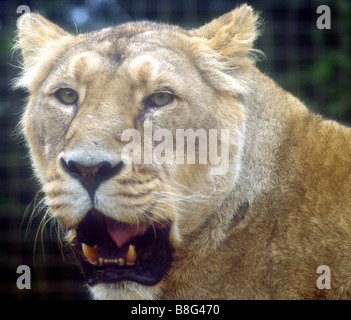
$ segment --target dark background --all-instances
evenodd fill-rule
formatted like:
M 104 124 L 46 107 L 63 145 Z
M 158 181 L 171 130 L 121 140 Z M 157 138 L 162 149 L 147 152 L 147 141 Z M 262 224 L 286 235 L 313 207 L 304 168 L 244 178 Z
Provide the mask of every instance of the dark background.
M 60 243 L 57 238 L 54 224 L 42 220 L 46 210 L 41 210 L 39 187 L 32 175 L 24 144 L 16 134 L 16 126 L 24 105 L 26 94 L 20 91 L 12 91 L 10 82 L 18 73 L 16 57 L 11 55 L 10 51 L 14 36 L 16 20 L 20 16 L 16 12 L 17 6 L 26 5 L 33 11 L 37 11 L 72 33 L 82 32 L 132 20 L 147 19 L 177 24 L 189 28 L 196 27 L 234 8 L 243 1 L 220 0 L 216 1 L 184 0 L 175 1 L 167 0 L 140 0 L 22 1 L 9 0 L 0 2 L 0 295 L 2 299 L 88 299 L 81 273 L 72 264 L 64 250 L 60 250 Z M 261 16 L 264 20 L 264 31 L 256 45 L 267 57 L 258 63 L 260 69 L 267 73 L 283 87 L 301 99 L 310 109 L 327 117 L 347 124 L 351 124 L 351 90 L 350 81 L 351 2 L 347 0 L 321 1 L 298 0 L 290 1 L 257 0 L 247 2 L 256 10 L 262 11 Z M 17 276 L 16 268 L 24 263 L 32 269 L 31 290 L 19 290 L 16 285 Z M 319 30 L 316 26 L 316 21 L 319 16 L 316 12 L 317 7 L 323 4 L 331 8 L 331 30 Z

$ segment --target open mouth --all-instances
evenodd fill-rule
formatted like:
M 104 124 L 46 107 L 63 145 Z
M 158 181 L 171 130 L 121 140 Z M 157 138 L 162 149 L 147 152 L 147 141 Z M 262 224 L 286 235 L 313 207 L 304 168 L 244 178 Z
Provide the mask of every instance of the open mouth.
M 157 284 L 162 278 L 169 267 L 171 260 L 172 250 L 169 240 L 169 235 L 170 227 L 165 223 L 155 223 L 152 225 L 133 225 L 114 220 L 95 210 L 91 210 L 87 214 L 83 221 L 79 224 L 76 230 L 76 236 L 74 241 L 78 249 L 74 251 L 81 265 L 87 284 L 93 286 L 100 282 L 104 282 L 113 283 L 127 280 L 150 286 Z

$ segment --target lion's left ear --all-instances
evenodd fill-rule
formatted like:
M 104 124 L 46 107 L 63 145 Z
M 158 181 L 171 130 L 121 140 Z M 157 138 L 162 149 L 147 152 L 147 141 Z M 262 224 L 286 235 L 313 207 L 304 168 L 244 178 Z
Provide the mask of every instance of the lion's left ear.
M 247 71 L 252 64 L 252 60 L 249 53 L 259 51 L 253 49 L 253 44 L 258 35 L 257 26 L 258 17 L 253 12 L 252 8 L 245 4 L 197 29 L 188 32 L 192 38 L 192 49 L 195 55 L 196 62 L 208 79 L 217 89 L 229 91 L 234 94 L 243 94 L 247 93 L 248 83 Z
M 252 48 L 254 42 L 258 36 L 257 25 L 257 17 L 250 6 L 244 4 L 239 7 L 226 14 L 223 15 L 200 28 L 192 31 L 194 35 L 208 40 L 206 44 L 219 53 L 224 56 L 246 56 Z

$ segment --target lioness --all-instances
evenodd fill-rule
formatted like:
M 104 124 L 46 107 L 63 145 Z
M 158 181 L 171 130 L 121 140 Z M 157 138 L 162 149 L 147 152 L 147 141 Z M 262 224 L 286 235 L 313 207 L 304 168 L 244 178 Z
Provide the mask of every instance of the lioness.
M 38 14 L 26 14 L 19 18 L 17 47 L 23 54 L 23 71 L 15 86 L 28 89 L 30 97 L 21 122 L 30 150 L 34 170 L 43 188 L 49 213 L 58 220 L 83 271 L 92 296 L 99 299 L 349 299 L 351 292 L 351 130 L 310 112 L 298 99 L 286 92 L 256 68 L 254 42 L 258 35 L 257 16 L 248 5 L 244 5 L 197 29 L 185 30 L 175 26 L 148 22 L 134 22 L 75 36 L 67 33 Z M 209 134 L 214 128 L 218 133 L 214 141 L 208 134 L 205 140 L 217 149 L 206 154 L 205 160 L 227 150 L 228 156 L 221 172 L 218 161 L 201 161 L 200 133 Z M 180 129 L 191 130 L 195 162 L 190 162 L 191 139 L 186 135 L 180 148 L 161 148 L 167 133 L 175 140 Z M 157 146 L 162 149 L 160 160 L 145 161 Z M 146 127 L 160 135 L 149 138 L 146 133 Z M 174 161 L 181 152 L 185 154 L 184 161 Z

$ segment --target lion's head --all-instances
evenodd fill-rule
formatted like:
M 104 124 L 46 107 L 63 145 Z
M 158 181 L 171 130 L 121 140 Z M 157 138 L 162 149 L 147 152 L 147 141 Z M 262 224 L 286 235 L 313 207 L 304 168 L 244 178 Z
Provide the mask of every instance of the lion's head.
M 50 214 L 57 219 L 65 231 L 82 266 L 86 279 L 96 298 L 149 298 L 161 296 L 163 287 L 172 268 L 172 262 L 194 232 L 222 218 L 216 216 L 216 210 L 235 185 L 241 166 L 241 155 L 244 142 L 245 116 L 242 101 L 249 89 L 252 45 L 256 37 L 256 18 L 249 7 L 245 5 L 198 29 L 186 30 L 169 25 L 146 22 L 135 22 L 75 36 L 67 33 L 37 14 L 25 14 L 18 22 L 19 35 L 16 46 L 21 49 L 24 60 L 23 72 L 16 85 L 29 91 L 30 97 L 21 122 L 29 146 L 34 169 L 43 189 Z M 201 236 L 212 245 L 216 240 L 205 233 Z

